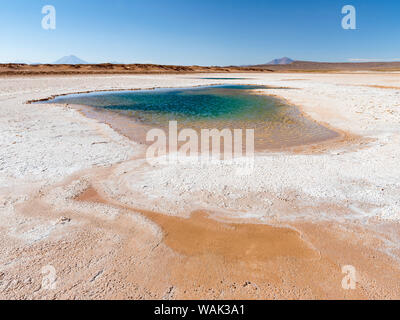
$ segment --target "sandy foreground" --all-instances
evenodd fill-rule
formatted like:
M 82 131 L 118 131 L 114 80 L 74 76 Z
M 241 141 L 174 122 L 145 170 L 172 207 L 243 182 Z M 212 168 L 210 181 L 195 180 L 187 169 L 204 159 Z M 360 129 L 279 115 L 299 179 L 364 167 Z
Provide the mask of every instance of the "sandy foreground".
M 400 297 L 400 73 L 308 74 L 269 74 L 228 74 L 245 80 L 208 80 L 200 78 L 227 76 L 222 74 L 182 75 L 140 75 L 8 77 L 0 78 L 0 299 L 50 299 L 184 299 L 188 298 L 211 299 L 247 298 L 252 299 L 388 299 Z M 166 87 L 183 87 L 219 83 L 263 84 L 287 89 L 259 90 L 259 94 L 274 94 L 297 106 L 308 116 L 343 133 L 343 139 L 331 143 L 278 152 L 256 153 L 254 172 L 237 173 L 234 167 L 218 164 L 201 168 L 190 164 L 149 165 L 143 157 L 144 147 L 118 133 L 108 125 L 86 117 L 71 106 L 25 103 L 30 100 L 41 99 L 59 94 L 97 90 Z M 342 266 L 351 265 L 356 269 L 357 282 L 354 290 L 342 289 Z M 46 285 L 50 275 L 53 286 Z

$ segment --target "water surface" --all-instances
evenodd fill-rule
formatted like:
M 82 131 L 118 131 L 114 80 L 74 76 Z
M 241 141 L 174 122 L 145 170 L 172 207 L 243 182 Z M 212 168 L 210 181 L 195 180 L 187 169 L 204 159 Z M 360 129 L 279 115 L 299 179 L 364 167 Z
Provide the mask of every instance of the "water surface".
M 307 118 L 295 107 L 287 104 L 281 100 L 270 96 L 258 94 L 253 90 L 269 88 L 264 86 L 246 85 L 220 85 L 203 87 L 107 92 L 100 92 L 62 96 L 56 98 L 48 102 L 90 106 L 92 108 L 84 112 L 90 116 L 112 124 L 118 130 L 134 139 L 144 140 L 144 131 L 139 136 L 137 124 L 141 124 L 145 128 L 156 127 L 166 129 L 170 120 L 178 120 L 178 128 L 192 128 L 196 130 L 211 128 L 248 129 L 255 129 L 255 143 L 256 149 L 284 148 L 322 141 L 336 137 L 337 133 Z

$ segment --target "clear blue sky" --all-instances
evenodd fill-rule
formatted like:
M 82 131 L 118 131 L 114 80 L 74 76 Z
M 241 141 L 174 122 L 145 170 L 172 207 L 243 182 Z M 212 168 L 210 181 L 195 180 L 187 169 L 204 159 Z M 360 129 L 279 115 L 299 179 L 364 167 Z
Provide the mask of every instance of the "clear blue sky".
M 265 63 L 274 58 L 286 56 L 299 60 L 330 61 L 348 61 L 352 59 L 379 60 L 400 60 L 400 0 L 394 0 L 273 0 L 229 0 L 45 0 L 2 0 L 0 14 L 0 62 L 24 60 L 35 62 L 52 62 L 63 56 L 73 54 L 89 62 L 114 61 L 128 63 L 140 63 L 220 65 Z M 357 12 L 357 30 L 342 30 L 341 25 L 341 8 L 347 4 L 355 5 Z M 55 6 L 57 14 L 57 28 L 52 31 L 41 29 L 42 7 L 48 4 Z

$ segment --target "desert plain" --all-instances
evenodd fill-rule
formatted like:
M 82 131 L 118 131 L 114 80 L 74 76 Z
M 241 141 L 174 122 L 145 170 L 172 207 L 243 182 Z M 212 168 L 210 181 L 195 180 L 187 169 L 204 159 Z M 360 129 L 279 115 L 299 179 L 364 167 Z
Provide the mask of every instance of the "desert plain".
M 400 292 L 400 72 L 296 73 L 229 73 L 229 78 L 247 78 L 243 80 L 211 79 L 227 77 L 225 74 L 36 75 L 1 76 L 0 84 L 0 299 L 399 299 Z M 333 141 L 283 150 L 256 152 L 253 172 L 238 176 L 233 167 L 224 164 L 202 167 L 183 163 L 150 165 L 145 158 L 145 146 L 129 138 L 105 121 L 88 117 L 74 106 L 26 102 L 63 94 L 95 91 L 197 86 L 229 83 L 256 84 L 279 88 L 259 90 L 253 94 L 274 95 L 297 107 L 308 117 L 339 132 L 341 136 Z M 356 284 L 354 289 L 343 288 L 343 266 L 353 266 L 356 271 Z M 44 286 L 44 280 L 54 271 L 53 286 Z

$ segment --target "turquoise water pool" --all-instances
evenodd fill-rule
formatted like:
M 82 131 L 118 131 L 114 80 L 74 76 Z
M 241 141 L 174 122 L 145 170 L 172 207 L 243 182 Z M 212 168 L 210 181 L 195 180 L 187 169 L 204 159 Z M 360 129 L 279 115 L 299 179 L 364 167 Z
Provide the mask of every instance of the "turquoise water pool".
M 219 85 L 204 87 L 144 90 L 129 91 L 101 92 L 62 96 L 56 98 L 48 102 L 89 106 L 97 110 L 97 116 L 103 111 L 132 119 L 136 123 L 140 123 L 147 126 L 164 128 L 168 125 L 169 121 L 176 120 L 179 128 L 193 128 L 198 130 L 208 128 L 255 129 L 255 140 L 256 148 L 275 148 L 299 145 L 329 139 L 337 136 L 335 132 L 303 116 L 296 107 L 289 105 L 278 99 L 267 95 L 257 94 L 257 90 L 269 90 L 266 86 L 243 85 Z

